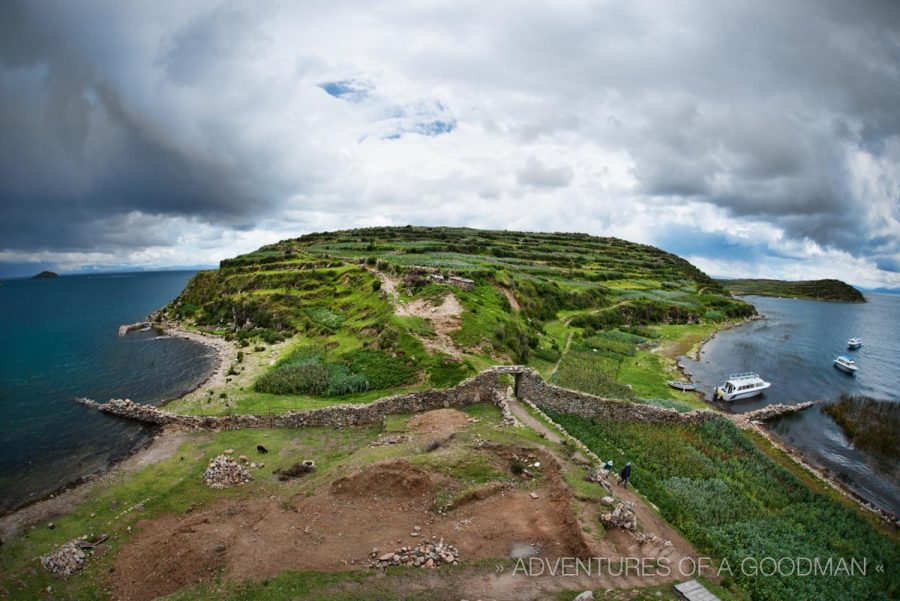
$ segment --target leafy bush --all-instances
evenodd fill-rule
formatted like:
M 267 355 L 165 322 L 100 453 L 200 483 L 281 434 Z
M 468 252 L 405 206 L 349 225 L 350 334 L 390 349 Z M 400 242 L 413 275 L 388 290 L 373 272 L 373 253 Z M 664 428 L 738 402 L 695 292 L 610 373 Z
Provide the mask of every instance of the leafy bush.
M 408 360 L 398 357 L 394 357 L 381 350 L 375 349 L 362 349 L 349 354 L 345 358 L 351 371 L 360 374 L 366 378 L 371 389 L 375 390 L 395 387 L 407 383 L 417 370 L 415 366 Z
M 324 307 L 313 307 L 304 311 L 310 320 L 331 330 L 336 330 L 342 325 L 346 318 Z
M 284 364 L 260 377 L 255 384 L 256 391 L 277 394 L 297 394 L 317 396 L 325 394 L 329 388 L 329 371 L 326 366 L 317 360 L 311 359 Z
M 474 370 L 468 362 L 455 360 L 448 357 L 440 357 L 428 371 L 429 380 L 432 386 L 443 388 L 454 386 L 474 373 Z

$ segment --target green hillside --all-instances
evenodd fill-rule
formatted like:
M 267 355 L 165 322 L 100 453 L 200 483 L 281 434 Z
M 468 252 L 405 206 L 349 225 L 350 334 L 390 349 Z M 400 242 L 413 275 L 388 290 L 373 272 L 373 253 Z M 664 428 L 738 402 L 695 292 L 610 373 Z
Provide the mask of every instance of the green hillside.
M 840 280 L 829 279 L 802 281 L 791 281 L 760 279 L 720 279 L 716 281 L 735 295 L 757 295 L 845 302 L 866 302 L 864 296 L 859 290 Z
M 407 226 L 318 233 L 283 241 L 221 263 L 220 269 L 198 273 L 164 314 L 196 327 L 239 339 L 249 353 L 284 340 L 277 362 L 245 389 L 235 392 L 238 407 L 250 410 L 263 398 L 267 407 L 279 399 L 312 400 L 340 397 L 360 401 L 370 400 L 377 391 L 393 391 L 416 387 L 451 385 L 493 363 L 525 363 L 561 384 L 611 396 L 672 398 L 662 379 L 660 358 L 644 350 L 654 342 L 671 343 L 714 330 L 723 321 L 754 315 L 754 307 L 734 298 L 715 281 L 683 259 L 650 246 L 580 234 L 548 234 Z

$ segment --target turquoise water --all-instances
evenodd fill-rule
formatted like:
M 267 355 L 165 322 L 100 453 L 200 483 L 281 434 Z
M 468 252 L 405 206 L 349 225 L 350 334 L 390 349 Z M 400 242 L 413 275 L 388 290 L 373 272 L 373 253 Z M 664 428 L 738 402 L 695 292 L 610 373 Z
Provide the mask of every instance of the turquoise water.
M 681 364 L 708 399 L 730 373 L 754 371 L 773 384 L 762 396 L 727 404 L 729 410 L 744 412 L 775 403 L 793 403 L 815 400 L 833 402 L 844 392 L 900 403 L 900 296 L 867 292 L 867 304 L 851 304 L 762 297 L 747 297 L 766 318 L 719 334 L 702 348 L 699 362 L 682 358 Z M 775 421 L 769 425 L 770 431 L 785 443 L 800 450 L 811 463 L 826 469 L 860 495 L 896 515 L 900 515 L 900 463 L 854 448 L 837 425 L 818 406 Z M 833 368 L 832 360 L 839 355 L 851 356 L 860 368 L 855 377 Z M 854 336 L 863 337 L 863 346 L 854 352 L 847 349 L 847 340 Z
M 0 514 L 40 497 L 76 479 L 105 469 L 112 461 L 146 443 L 152 432 L 143 426 L 86 409 L 71 400 L 78 395 L 104 401 L 116 397 L 157 404 L 198 386 L 214 367 L 215 358 L 206 347 L 182 339 L 158 337 L 152 332 L 116 336 L 119 324 L 137 322 L 178 295 L 194 272 L 158 272 L 73 276 L 44 280 L 8 280 L 0 283 L 0 463 Z

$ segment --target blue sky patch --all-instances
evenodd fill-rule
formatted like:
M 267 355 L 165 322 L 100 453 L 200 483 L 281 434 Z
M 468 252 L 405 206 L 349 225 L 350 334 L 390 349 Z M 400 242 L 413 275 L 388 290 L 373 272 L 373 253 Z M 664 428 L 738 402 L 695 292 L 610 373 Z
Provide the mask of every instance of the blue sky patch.
M 369 98 L 374 86 L 367 82 L 357 80 L 347 79 L 330 82 L 325 82 L 318 84 L 324 91 L 333 97 L 351 102 L 360 102 Z

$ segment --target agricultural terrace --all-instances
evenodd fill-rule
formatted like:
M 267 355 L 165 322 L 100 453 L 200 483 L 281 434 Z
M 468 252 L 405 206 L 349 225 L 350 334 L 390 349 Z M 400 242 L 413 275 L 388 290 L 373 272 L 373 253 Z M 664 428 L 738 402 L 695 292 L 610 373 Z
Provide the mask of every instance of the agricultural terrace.
M 510 363 L 528 364 L 558 384 L 602 395 L 664 403 L 683 408 L 700 405 L 696 396 L 667 389 L 665 380 L 672 377 L 675 357 L 724 324 L 754 315 L 754 307 L 730 296 L 720 285 L 685 260 L 654 247 L 580 234 L 546 234 L 452 228 L 392 227 L 313 234 L 267 246 L 249 254 L 223 261 L 218 270 L 199 273 L 161 316 L 238 341 L 242 349 L 224 386 L 176 403 L 175 409 L 196 413 L 267 412 L 322 406 L 336 402 L 367 402 L 384 395 L 427 387 L 449 387 L 491 365 Z M 471 289 L 459 288 L 447 279 L 454 275 L 475 281 Z

